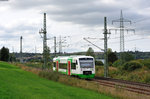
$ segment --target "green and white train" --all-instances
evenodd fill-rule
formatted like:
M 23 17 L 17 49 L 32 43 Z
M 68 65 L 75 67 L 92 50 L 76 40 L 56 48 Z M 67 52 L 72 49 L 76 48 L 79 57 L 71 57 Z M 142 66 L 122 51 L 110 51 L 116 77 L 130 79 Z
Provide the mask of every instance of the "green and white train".
M 61 72 L 62 73 L 68 75 L 76 76 L 80 78 L 94 78 L 95 76 L 95 62 L 93 57 L 91 56 L 60 56 L 53 59 L 54 66 L 53 64 L 53 71 Z

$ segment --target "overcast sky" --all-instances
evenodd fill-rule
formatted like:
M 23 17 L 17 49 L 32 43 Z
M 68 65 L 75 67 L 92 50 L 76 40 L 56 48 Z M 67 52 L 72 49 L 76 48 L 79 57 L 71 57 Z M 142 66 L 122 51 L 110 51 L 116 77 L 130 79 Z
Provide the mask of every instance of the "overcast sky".
M 23 36 L 23 52 L 35 52 L 35 46 L 38 52 L 42 52 L 42 38 L 40 38 L 39 31 L 43 26 L 43 12 L 47 13 L 47 37 L 50 38 L 57 37 L 57 41 L 59 41 L 59 36 L 60 36 L 67 41 L 63 45 L 63 51 L 67 52 L 71 52 L 86 51 L 88 47 L 92 47 L 96 51 L 100 51 L 99 49 L 91 45 L 87 42 L 82 39 L 85 37 L 100 38 L 104 38 L 103 31 L 103 25 L 104 16 L 106 16 L 108 20 L 108 29 L 117 28 L 119 27 L 119 23 L 111 24 L 113 20 L 120 18 L 120 12 L 122 8 L 124 18 L 132 21 L 131 26 L 129 23 L 125 23 L 125 28 L 130 28 L 135 29 L 135 34 L 132 32 L 125 32 L 125 49 L 126 51 L 130 50 L 134 51 L 136 46 L 136 50 L 143 51 L 150 51 L 150 45 L 149 47 L 150 37 L 150 0 L 129 0 L 131 1 L 125 0 L 10 0 L 8 1 L 0 1 L 0 47 L 4 46 L 9 48 L 11 53 L 13 51 L 18 53 L 20 48 L 19 43 L 20 36 Z M 119 42 L 119 35 L 120 37 L 119 30 L 116 34 L 113 30 L 109 36 L 108 45 L 109 49 L 111 47 L 113 51 L 120 51 Z M 97 39 L 90 39 L 91 42 L 102 48 L 104 48 L 103 40 Z M 51 52 L 53 52 L 53 39 L 47 40 L 48 45 L 51 49 Z

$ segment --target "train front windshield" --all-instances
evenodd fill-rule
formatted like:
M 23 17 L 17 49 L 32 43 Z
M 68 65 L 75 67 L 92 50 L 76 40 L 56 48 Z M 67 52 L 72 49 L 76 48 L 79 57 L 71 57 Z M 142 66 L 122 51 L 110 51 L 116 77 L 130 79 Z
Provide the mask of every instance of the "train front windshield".
M 94 67 L 94 63 L 93 58 L 79 58 L 79 61 L 81 68 L 93 68 Z

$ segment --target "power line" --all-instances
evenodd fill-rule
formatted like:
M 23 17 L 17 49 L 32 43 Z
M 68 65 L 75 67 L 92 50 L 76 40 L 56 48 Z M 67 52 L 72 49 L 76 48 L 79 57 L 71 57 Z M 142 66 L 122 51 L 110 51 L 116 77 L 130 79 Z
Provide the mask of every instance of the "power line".
M 83 39 L 91 44 L 101 50 L 103 51 L 105 50 L 101 48 L 87 39 L 88 38 L 83 38 Z
M 138 20 L 132 23 L 136 23 L 141 22 L 146 20 L 150 20 L 150 18 L 145 18 Z
M 140 39 L 136 39 L 125 41 L 128 42 L 135 41 L 145 39 L 150 39 L 148 38 L 138 38 Z M 110 42 L 111 44 L 118 43 L 120 42 Z
M 116 37 L 112 38 L 108 37 L 108 39 L 117 39 L 121 37 Z M 136 35 L 129 35 L 127 36 L 123 36 L 126 37 L 132 37 Z

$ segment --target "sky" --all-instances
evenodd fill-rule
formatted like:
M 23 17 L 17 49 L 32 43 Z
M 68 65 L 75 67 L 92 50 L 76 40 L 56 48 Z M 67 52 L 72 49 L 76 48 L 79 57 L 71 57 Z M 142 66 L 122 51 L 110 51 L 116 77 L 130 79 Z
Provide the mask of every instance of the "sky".
M 23 36 L 23 52 L 27 52 L 32 53 L 36 52 L 41 53 L 43 48 L 42 41 L 39 31 L 43 26 L 43 13 L 46 13 L 47 21 L 47 36 L 50 40 L 47 40 L 48 47 L 50 47 L 51 52 L 54 52 L 54 42 L 53 37 L 56 36 L 57 38 L 57 51 L 59 51 L 58 47 L 58 43 L 61 35 L 61 38 L 64 43 L 62 43 L 62 52 L 76 52 L 87 51 L 90 46 L 97 52 L 102 52 L 101 50 L 87 42 L 82 38 L 95 38 L 93 39 L 88 39 L 93 43 L 103 49 L 104 47 L 104 40 L 102 40 L 104 37 L 103 33 L 104 25 L 104 17 L 107 17 L 107 25 L 108 29 L 114 29 L 119 28 L 120 23 L 116 23 L 112 24 L 112 20 L 120 19 L 120 13 L 122 9 L 124 18 L 132 21 L 132 24 L 128 23 L 124 23 L 125 28 L 135 29 L 135 33 L 132 31 L 124 32 L 125 38 L 125 51 L 136 51 L 134 50 L 143 51 L 150 51 L 150 45 L 149 47 L 150 37 L 150 0 L 129 0 L 131 1 L 125 0 L 10 0 L 6 1 L 0 0 L 0 48 L 4 46 L 9 48 L 10 52 L 20 52 L 20 36 Z M 108 47 L 115 51 L 120 52 L 120 32 L 111 31 L 111 33 L 108 37 Z

